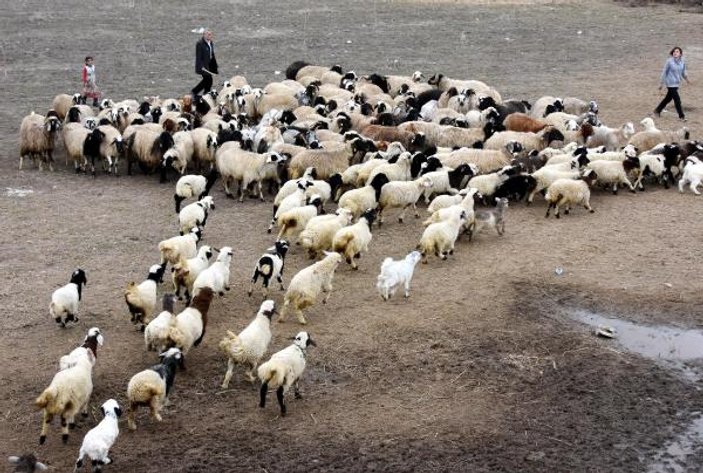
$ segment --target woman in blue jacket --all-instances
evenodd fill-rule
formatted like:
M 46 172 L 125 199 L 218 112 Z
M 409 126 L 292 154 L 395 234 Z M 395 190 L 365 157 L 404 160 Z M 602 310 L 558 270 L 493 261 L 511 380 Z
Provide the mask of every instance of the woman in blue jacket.
M 661 77 L 659 88 L 660 92 L 663 86 L 667 87 L 668 91 L 666 96 L 656 108 L 654 112 L 656 116 L 660 116 L 661 112 L 668 103 L 673 100 L 680 120 L 687 121 L 684 115 L 678 90 L 683 78 L 690 85 L 686 70 L 685 60 L 682 56 L 682 49 L 676 45 L 670 52 L 670 56 L 665 65 Z

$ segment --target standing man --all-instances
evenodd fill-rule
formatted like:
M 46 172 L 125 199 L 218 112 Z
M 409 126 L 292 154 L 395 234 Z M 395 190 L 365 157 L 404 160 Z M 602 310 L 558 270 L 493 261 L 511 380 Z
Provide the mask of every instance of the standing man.
M 214 50 L 213 35 L 211 31 L 206 29 L 203 33 L 202 39 L 196 43 L 195 72 L 202 76 L 202 80 L 191 90 L 194 97 L 202 91 L 206 93 L 211 90 L 213 82 L 213 75 L 218 73 L 218 68 Z

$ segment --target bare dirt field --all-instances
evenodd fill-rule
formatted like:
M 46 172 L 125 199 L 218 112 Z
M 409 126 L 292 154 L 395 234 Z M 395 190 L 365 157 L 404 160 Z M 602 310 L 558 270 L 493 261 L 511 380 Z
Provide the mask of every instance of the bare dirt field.
M 703 448 L 695 435 L 677 457 L 676 445 L 663 453 L 699 417 L 703 399 L 699 380 L 687 380 L 666 366 L 626 351 L 617 341 L 596 338 L 588 327 L 571 320 L 570 313 L 586 310 L 639 323 L 695 329 L 702 325 L 703 198 L 654 187 L 638 194 L 594 192 L 592 216 L 579 208 L 561 220 L 544 220 L 545 203 L 511 205 L 505 237 L 482 234 L 471 244 L 464 241 L 450 260 L 417 267 L 411 299 L 382 302 L 373 285 L 385 256 L 400 257 L 415 246 L 423 229 L 419 221 L 390 222 L 375 233 L 370 253 L 362 257 L 358 273 L 340 266 L 329 304 L 312 307 L 307 328 L 319 346 L 310 350 L 302 384 L 303 400 L 288 399 L 289 416 L 280 418 L 272 395 L 265 410 L 257 408 L 258 390 L 237 371 L 229 390 L 219 389 L 227 365 L 216 346 L 226 329 L 240 331 L 256 313 L 262 297 L 247 298 L 246 289 L 255 260 L 273 241 L 266 233 L 271 204 L 226 201 L 220 184 L 213 193 L 218 207 L 208 221 L 204 241 L 215 246 L 233 245 L 232 291 L 214 302 L 204 343 L 189 354 L 187 371 L 179 373 L 162 423 L 156 424 L 142 412 L 136 433 L 123 429 L 111 452 L 115 463 L 105 469 L 112 472 L 287 471 L 588 472 L 701 471 Z M 485 80 L 505 96 L 533 100 L 545 94 L 597 99 L 606 124 L 636 123 L 656 106 L 658 76 L 671 46 L 682 45 L 694 85 L 681 90 L 693 137 L 700 138 L 703 119 L 703 16 L 678 12 L 675 7 L 630 8 L 605 1 L 474 6 L 471 2 L 354 1 L 341 2 L 171 1 L 40 1 L 6 2 L 0 15 L 0 219 L 4 236 L 0 244 L 0 300 L 4 309 L 0 339 L 0 456 L 32 451 L 54 471 L 70 470 L 84 433 L 100 419 L 99 404 L 112 396 L 124 404 L 128 378 L 157 361 L 130 323 L 122 292 L 128 281 L 144 279 L 150 265 L 158 262 L 157 242 L 176 233 L 172 184 L 160 185 L 155 176 L 92 177 L 72 174 L 59 151 L 57 171 L 17 170 L 19 122 L 31 109 L 44 114 L 55 94 L 76 91 L 83 56 L 94 54 L 100 83 L 107 96 L 119 99 L 154 94 L 169 98 L 187 93 L 197 80 L 193 72 L 194 26 L 209 25 L 214 31 L 222 78 L 243 73 L 255 86 L 283 78 L 276 73 L 298 58 L 325 65 L 337 63 L 361 73 L 436 74 Z M 90 326 L 103 328 L 106 339 L 93 372 L 92 416 L 80 422 L 65 447 L 55 424 L 44 446 L 38 446 L 41 416 L 32 403 L 56 372 L 58 359 L 79 343 Z M 79 326 L 61 331 L 48 316 L 51 291 L 64 284 L 77 266 L 88 272 Z M 300 328 L 291 318 L 284 324 L 275 324 L 271 351 L 282 349 Z M 286 281 L 308 263 L 297 247 L 286 262 Z M 671 110 L 657 123 L 666 130 L 680 127 Z

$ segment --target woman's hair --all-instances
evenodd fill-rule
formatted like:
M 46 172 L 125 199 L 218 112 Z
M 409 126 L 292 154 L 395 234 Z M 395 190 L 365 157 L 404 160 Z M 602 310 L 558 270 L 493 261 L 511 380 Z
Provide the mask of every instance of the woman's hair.
M 94 58 L 91 56 L 86 56 L 84 60 L 84 62 L 88 62 L 88 60 L 92 60 Z
M 682 47 L 676 46 L 671 49 L 670 54 L 671 55 L 673 56 L 673 53 L 677 50 L 679 51 L 682 56 L 683 54 Z

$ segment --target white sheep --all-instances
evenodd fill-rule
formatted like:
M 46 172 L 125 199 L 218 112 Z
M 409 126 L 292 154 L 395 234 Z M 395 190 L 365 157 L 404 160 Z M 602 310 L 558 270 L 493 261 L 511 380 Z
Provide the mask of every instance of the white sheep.
M 128 403 L 128 426 L 131 431 L 136 429 L 135 415 L 139 406 L 149 406 L 153 418 L 160 423 L 162 419 L 160 412 L 167 401 L 172 388 L 178 366 L 184 368 L 184 356 L 180 349 L 174 347 L 159 355 L 161 363 L 135 374 L 129 381 L 127 389 Z
M 122 413 L 120 406 L 114 399 L 110 399 L 102 404 L 101 411 L 104 417 L 100 423 L 86 434 L 83 440 L 75 466 L 74 472 L 83 466 L 83 458 L 87 455 L 91 460 L 93 473 L 100 473 L 102 465 L 110 464 L 112 461 L 108 455 L 110 449 L 116 440 L 119 434 L 118 420 Z
M 613 128 L 602 125 L 597 127 L 593 127 L 593 134 L 588 137 L 586 141 L 586 147 L 594 147 L 605 145 L 607 150 L 612 151 L 619 149 L 623 143 L 626 143 L 631 136 L 635 134 L 635 130 L 634 126 L 631 122 L 627 122 L 619 128 Z
M 376 217 L 377 213 L 375 209 L 369 208 L 363 213 L 355 224 L 341 228 L 334 235 L 332 242 L 332 250 L 341 254 L 345 257 L 346 262 L 351 265 L 352 269 L 357 270 L 358 266 L 355 260 L 361 257 L 361 252 L 368 252 L 368 246 L 372 239 L 371 227 Z
M 41 171 L 44 162 L 48 163 L 51 171 L 53 171 L 53 151 L 56 139 L 60 129 L 61 124 L 59 119 L 55 116 L 43 116 L 33 112 L 29 115 L 24 117 L 20 126 L 20 156 L 19 169 L 22 169 L 24 157 L 29 157 L 35 160 L 39 158 L 39 167 Z
M 352 214 L 353 218 L 356 219 L 367 209 L 372 208 L 377 208 L 383 186 L 389 182 L 388 177 L 384 174 L 380 174 L 375 176 L 369 185 L 356 189 L 352 189 L 344 193 L 340 198 L 338 204 L 339 207 L 348 209 Z
M 91 132 L 89 129 L 78 123 L 67 123 L 63 126 L 62 133 L 62 138 L 66 153 L 66 163 L 68 166 L 69 160 L 73 161 L 74 167 L 76 173 L 80 172 L 84 160 L 83 151 L 83 145 L 86 138 Z
M 207 325 L 207 317 L 211 302 L 214 296 L 212 289 L 205 287 L 200 290 L 193 298 L 188 307 L 175 316 L 175 320 L 169 329 L 167 344 L 172 347 L 177 347 L 186 355 L 193 346 L 198 346 L 204 337 Z
M 679 192 L 684 193 L 684 186 L 688 183 L 692 192 L 697 195 L 701 194 L 698 188 L 703 180 L 703 164 L 700 160 L 688 158 L 684 166 L 682 178 L 679 180 L 678 184 Z
M 125 300 L 131 315 L 131 322 L 135 325 L 139 325 L 140 330 L 144 331 L 145 327 L 154 311 L 156 300 L 157 287 L 159 283 L 163 282 L 163 276 L 164 268 L 160 265 L 152 265 L 150 269 L 146 280 L 137 285 L 134 281 L 130 282 L 124 292 Z
M 493 195 L 501 184 L 507 180 L 510 175 L 513 175 L 520 171 L 513 166 L 505 166 L 498 171 L 488 174 L 475 176 L 470 179 L 467 186 L 471 188 L 477 189 L 478 193 L 482 195 L 486 199 Z
M 194 150 L 194 142 L 190 131 L 179 131 L 173 135 L 174 145 L 164 153 L 162 165 L 166 167 L 172 166 L 182 175 L 184 174 L 189 164 L 193 160 Z
M 237 335 L 228 330 L 226 336 L 219 342 L 219 348 L 228 358 L 228 368 L 221 386 L 224 390 L 228 387 L 236 364 L 245 365 L 249 367 L 245 374 L 248 380 L 253 383 L 256 379 L 254 373 L 260 361 L 267 350 L 272 337 L 271 330 L 271 320 L 275 312 L 275 304 L 273 300 L 265 300 L 261 305 L 259 310 L 253 321 Z
M 446 220 L 431 224 L 427 226 L 420 240 L 418 247 L 422 256 L 423 265 L 427 263 L 427 254 L 432 253 L 444 260 L 454 251 L 454 246 L 463 225 L 467 218 L 466 211 L 458 207 L 452 216 Z
M 377 282 L 376 286 L 383 300 L 386 301 L 390 299 L 401 285 L 404 287 L 404 297 L 408 298 L 410 294 L 410 284 L 412 279 L 415 266 L 421 260 L 422 256 L 419 251 L 412 251 L 402 260 L 396 261 L 389 257 L 385 258 L 381 265 L 381 271 L 377 278 Z
M 640 121 L 640 126 L 641 124 L 644 129 L 644 131 L 651 131 L 655 132 L 660 131 L 656 126 L 652 118 L 650 117 L 646 117 Z
M 178 299 L 182 301 L 182 297 L 180 293 L 181 289 L 185 289 L 185 296 L 186 300 L 190 300 L 194 282 L 199 274 L 209 266 L 209 260 L 213 254 L 213 248 L 208 245 L 203 245 L 198 251 L 195 257 L 181 260 L 172 267 L 172 278 L 175 294 Z
M 217 293 L 221 296 L 224 295 L 224 291 L 230 291 L 230 271 L 229 267 L 231 263 L 233 252 L 232 248 L 227 246 L 220 248 L 218 257 L 214 263 L 199 273 L 193 284 L 193 295 L 197 296 L 200 291 L 205 288 L 210 288 L 213 292 Z
M 545 217 L 549 217 L 550 209 L 555 208 L 555 218 L 560 218 L 559 211 L 560 207 L 565 206 L 565 214 L 568 214 L 572 205 L 582 205 L 591 213 L 595 213 L 590 204 L 590 187 L 597 179 L 597 173 L 589 169 L 584 172 L 580 180 L 566 179 L 559 179 L 553 182 L 549 187 L 545 196 L 545 200 L 549 203 Z
M 354 155 L 358 152 L 365 152 L 367 148 L 365 141 L 357 138 L 343 143 L 339 143 L 334 147 L 329 148 L 311 149 L 303 151 L 292 158 L 289 165 L 289 172 L 291 179 L 296 179 L 302 176 L 307 168 L 314 167 L 318 174 L 318 179 L 327 179 L 335 173 L 342 173 L 349 165 Z
M 564 170 L 555 166 L 544 166 L 530 175 L 536 180 L 535 188 L 530 191 L 527 200 L 527 205 L 531 204 L 536 194 L 541 191 L 548 188 L 550 184 L 558 179 L 578 179 L 579 175 L 579 171 L 576 169 Z
M 338 208 L 335 214 L 329 216 L 323 215 L 311 218 L 308 222 L 304 230 L 300 233 L 299 240 L 301 244 L 307 251 L 310 258 L 315 258 L 320 253 L 331 248 L 334 235 L 341 228 L 351 223 L 352 217 L 351 212 L 344 208 Z
M 612 190 L 613 194 L 617 194 L 619 184 L 624 184 L 628 186 L 631 192 L 635 193 L 635 189 L 628 178 L 628 174 L 632 171 L 640 168 L 640 163 L 637 157 L 629 157 L 623 161 L 618 161 L 596 160 L 590 162 L 587 167 L 595 171 L 597 175 L 597 180 L 598 184 L 612 186 Z
M 389 182 L 382 187 L 380 197 L 378 201 L 379 212 L 378 216 L 379 220 L 379 226 L 383 225 L 383 213 L 385 209 L 402 207 L 402 212 L 398 218 L 401 223 L 403 222 L 406 209 L 412 206 L 416 218 L 420 218 L 417 209 L 416 204 L 419 199 L 425 190 L 432 187 L 432 180 L 423 177 L 410 181 L 399 181 Z
M 282 277 L 285 261 L 285 257 L 289 248 L 288 241 L 279 239 L 275 243 L 274 247 L 269 248 L 266 253 L 259 258 L 255 267 L 252 277 L 250 287 L 248 291 L 248 296 L 252 296 L 253 288 L 256 283 L 259 276 L 263 278 L 264 297 L 267 297 L 270 280 L 274 277 L 279 282 L 281 291 L 285 290 Z
M 168 349 L 168 335 L 170 328 L 175 322 L 175 310 L 174 312 L 176 297 L 174 294 L 164 294 L 162 301 L 162 312 L 149 322 L 146 327 L 144 333 L 145 345 L 147 351 L 155 351 L 162 352 Z
M 300 179 L 292 182 L 296 182 L 296 186 L 295 191 L 276 202 L 281 194 L 279 190 L 279 192 L 274 200 L 273 217 L 267 230 L 270 234 L 277 221 L 279 216 L 284 213 L 297 207 L 302 207 L 306 205 L 306 189 L 312 185 L 312 181 L 305 179 Z M 291 181 L 286 182 L 290 183 Z
M 177 181 L 176 188 L 174 195 L 174 199 L 176 207 L 176 213 L 180 212 L 180 207 L 183 200 L 191 197 L 195 197 L 199 200 L 208 194 L 219 175 L 216 169 L 212 169 L 207 176 L 195 175 L 186 175 L 182 177 Z
M 103 345 L 104 339 L 100 330 L 98 327 L 92 327 L 87 334 L 82 345 L 74 349 L 67 355 L 62 356 L 59 362 L 59 369 L 62 370 L 69 368 L 75 365 L 78 359 L 87 356 L 93 365 L 94 365 L 97 359 L 97 347 Z
M 280 407 L 281 416 L 285 416 L 287 411 L 284 399 L 286 393 L 293 385 L 296 400 L 302 397 L 299 391 L 299 381 L 306 366 L 306 350 L 310 345 L 317 346 L 307 332 L 301 332 L 296 335 L 293 344 L 280 351 L 273 354 L 270 359 L 259 367 L 257 373 L 262 383 L 260 390 L 260 407 L 264 408 L 269 387 L 276 388 L 277 399 Z
M 279 215 L 277 221 L 280 227 L 277 239 L 284 239 L 291 240 L 291 238 L 297 237 L 304 229 L 310 220 L 316 216 L 321 215 L 323 211 L 321 198 L 315 197 L 311 197 L 308 205 L 301 207 L 294 208 Z
M 287 291 L 284 297 L 284 303 L 278 323 L 281 323 L 285 321 L 290 305 L 295 312 L 298 320 L 301 325 L 307 323 L 302 311 L 307 308 L 313 305 L 321 292 L 326 293 L 321 303 L 326 304 L 331 294 L 333 277 L 336 269 L 343 260 L 343 256 L 335 252 L 325 252 L 325 258 L 301 270 L 292 278 Z
M 265 166 L 277 166 L 280 161 L 284 161 L 285 157 L 279 153 L 272 153 L 260 154 L 244 150 L 238 142 L 226 142 L 217 150 L 216 157 L 216 163 L 218 171 L 222 177 L 226 195 L 230 198 L 235 198 L 229 188 L 231 182 L 239 182 L 239 201 L 242 202 L 246 191 L 249 185 L 253 183 L 257 185 L 259 200 L 264 201 L 261 184 L 266 172 Z
M 468 187 L 470 188 L 461 189 L 457 194 L 451 195 L 439 195 L 434 198 L 430 203 L 427 208 L 427 212 L 431 215 L 438 210 L 452 206 L 458 204 L 467 196 L 469 192 L 473 192 L 475 194 L 478 190 Z
M 82 297 L 82 286 L 87 284 L 87 280 L 85 272 L 79 268 L 73 272 L 69 283 L 56 290 L 52 294 L 52 299 L 49 308 L 50 315 L 61 327 L 65 327 L 69 321 L 78 322 L 77 314 L 79 303 Z
M 81 99 L 81 95 L 78 93 L 73 94 L 72 96 L 64 93 L 61 93 L 54 97 L 51 108 L 56 112 L 60 120 L 63 120 L 66 116 L 70 108 L 76 104 L 80 103 Z
M 40 437 L 40 445 L 45 442 L 49 425 L 57 414 L 61 416 L 62 438 L 64 444 L 68 442 L 69 428 L 75 427 L 75 415 L 79 412 L 87 414 L 89 402 L 93 387 L 92 378 L 93 363 L 86 350 L 82 355 L 74 359 L 75 364 L 68 368 L 57 372 L 49 385 L 35 401 L 35 405 L 44 410 L 42 429 Z
M 164 269 L 168 263 L 174 265 L 182 259 L 186 259 L 194 257 L 197 252 L 197 244 L 201 238 L 202 232 L 198 227 L 193 227 L 188 234 L 180 236 L 173 237 L 169 239 L 161 241 L 158 245 L 161 257 L 161 265 Z
M 389 181 L 408 181 L 412 178 L 411 171 L 412 155 L 408 152 L 402 152 L 395 163 L 384 163 L 374 168 L 371 172 L 366 180 L 365 185 L 370 185 L 374 178 L 380 174 L 385 174 Z
M 193 143 L 193 162 L 202 169 L 202 165 L 207 163 L 210 170 L 214 169 L 216 151 L 218 147 L 217 133 L 202 127 L 190 131 L 191 136 Z
M 210 196 L 205 196 L 196 202 L 189 204 L 180 211 L 178 216 L 180 233 L 182 235 L 194 227 L 204 228 L 210 211 L 215 209 L 214 199 Z

